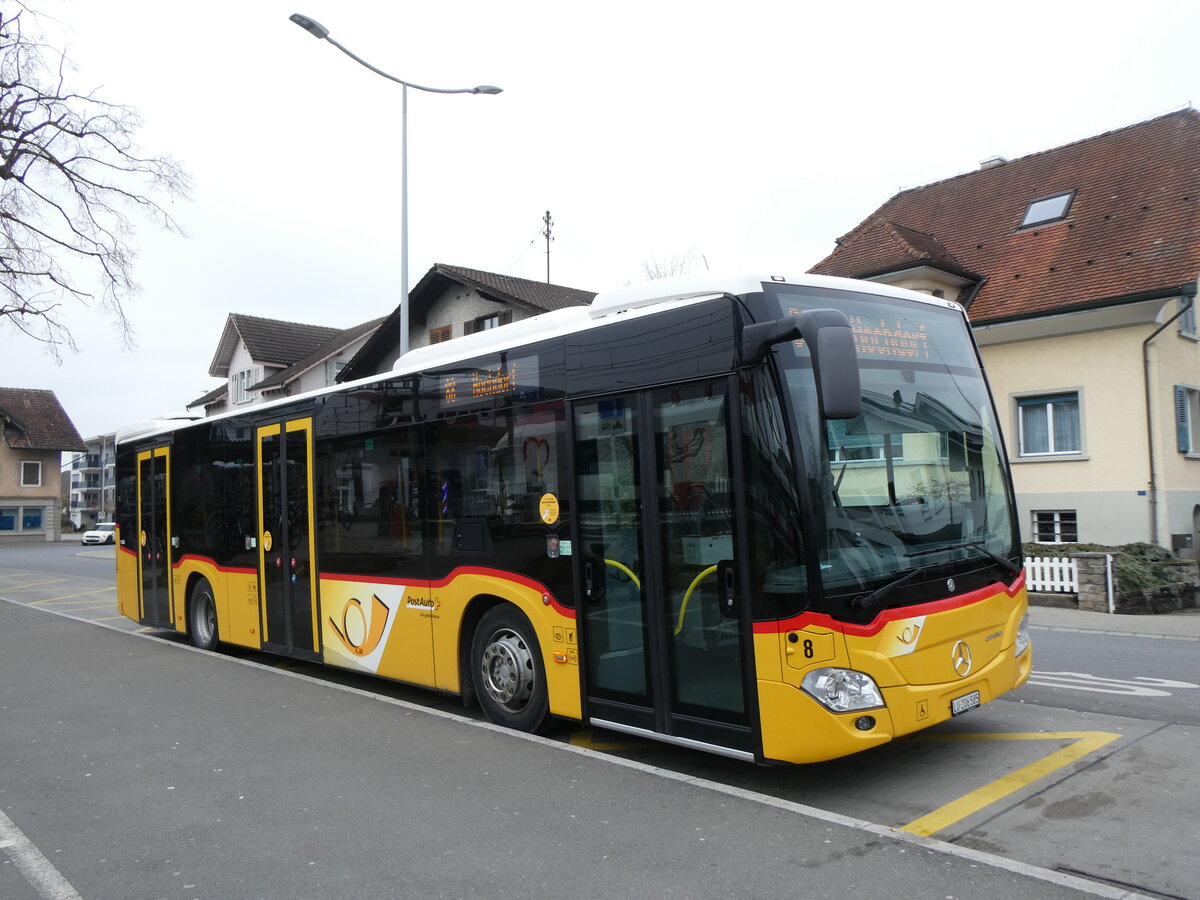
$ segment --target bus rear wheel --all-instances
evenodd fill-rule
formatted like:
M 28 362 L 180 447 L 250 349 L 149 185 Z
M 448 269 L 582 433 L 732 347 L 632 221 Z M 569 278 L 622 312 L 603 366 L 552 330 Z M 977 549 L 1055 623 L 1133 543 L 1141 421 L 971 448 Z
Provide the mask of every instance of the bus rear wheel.
M 472 682 L 482 710 L 491 722 L 525 732 L 536 732 L 547 718 L 548 704 L 544 665 L 538 643 L 531 626 L 523 614 L 514 607 L 505 604 L 491 608 L 481 619 L 473 635 L 470 659 Z
M 194 586 L 189 597 L 188 610 L 188 628 L 190 641 L 196 647 L 207 650 L 213 650 L 218 642 L 218 635 L 214 596 L 210 585 L 206 579 L 200 579 Z

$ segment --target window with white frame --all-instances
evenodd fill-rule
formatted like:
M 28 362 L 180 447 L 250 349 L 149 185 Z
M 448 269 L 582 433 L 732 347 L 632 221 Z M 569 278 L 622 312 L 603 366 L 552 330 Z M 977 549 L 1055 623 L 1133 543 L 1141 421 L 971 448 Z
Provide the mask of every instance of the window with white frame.
M 1055 511 L 1033 511 L 1033 540 L 1037 543 L 1073 543 L 1078 542 L 1078 534 L 1077 513 L 1073 510 L 1057 510 Z
M 252 367 L 235 373 L 231 378 L 231 394 L 233 403 L 238 404 L 250 401 L 253 397 L 250 387 L 259 380 L 257 376 L 257 367 Z
M 346 366 L 346 361 L 336 359 L 326 360 L 325 367 L 325 376 L 326 386 L 331 386 L 335 384 L 337 377 Z
M 40 487 L 42 483 L 42 465 L 40 461 L 21 461 L 21 487 Z
M 1077 392 L 1032 396 L 1018 398 L 1018 431 L 1019 453 L 1021 457 L 1078 455 L 1082 450 L 1079 396 Z
M 1175 412 L 1177 436 L 1177 447 L 1179 452 L 1191 455 L 1200 455 L 1200 389 L 1181 385 L 1175 385 Z

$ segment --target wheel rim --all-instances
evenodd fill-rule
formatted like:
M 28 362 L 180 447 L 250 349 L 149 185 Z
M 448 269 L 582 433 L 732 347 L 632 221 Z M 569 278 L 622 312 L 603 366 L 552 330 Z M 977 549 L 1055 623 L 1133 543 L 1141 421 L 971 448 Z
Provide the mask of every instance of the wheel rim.
M 197 638 L 202 643 L 207 645 L 213 642 L 216 627 L 215 610 L 210 594 L 202 593 L 197 596 L 195 610 L 193 618 Z
M 497 705 L 510 712 L 517 713 L 525 709 L 532 695 L 535 681 L 535 673 L 532 655 L 526 642 L 517 632 L 507 628 L 499 630 L 492 635 L 484 649 L 480 661 L 484 687 L 488 695 Z

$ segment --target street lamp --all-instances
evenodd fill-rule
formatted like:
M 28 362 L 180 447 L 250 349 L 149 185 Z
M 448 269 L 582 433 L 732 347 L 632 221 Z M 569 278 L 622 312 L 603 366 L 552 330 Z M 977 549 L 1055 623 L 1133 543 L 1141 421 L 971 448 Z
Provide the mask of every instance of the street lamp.
M 406 81 L 387 73 L 365 61 L 330 36 L 328 29 L 312 19 L 300 14 L 292 14 L 289 19 L 317 38 L 325 40 L 354 60 L 375 73 L 402 86 L 401 199 L 401 291 L 400 356 L 406 355 L 409 348 L 409 311 L 407 225 L 407 91 L 409 87 L 426 92 L 445 94 L 499 94 L 503 89 L 489 85 L 482 85 L 470 88 L 448 89 L 429 87 Z

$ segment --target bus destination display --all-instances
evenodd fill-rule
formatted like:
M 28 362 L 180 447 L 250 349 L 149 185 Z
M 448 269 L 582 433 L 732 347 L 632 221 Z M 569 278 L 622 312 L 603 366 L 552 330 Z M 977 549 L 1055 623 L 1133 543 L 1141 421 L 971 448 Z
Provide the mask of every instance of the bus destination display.
M 846 313 L 853 335 L 858 356 L 895 358 L 930 359 L 929 336 L 924 323 L 915 326 L 897 320 L 854 313 Z M 797 315 L 802 311 L 793 307 L 788 310 L 789 315 Z M 803 346 L 803 341 L 796 341 L 797 348 Z
M 538 400 L 542 395 L 539 377 L 538 360 L 536 356 L 527 356 L 511 360 L 497 358 L 494 364 L 470 368 L 460 372 L 444 373 L 438 376 L 438 392 L 441 409 L 450 409 L 487 399 L 510 398 L 516 401 L 527 402 Z

